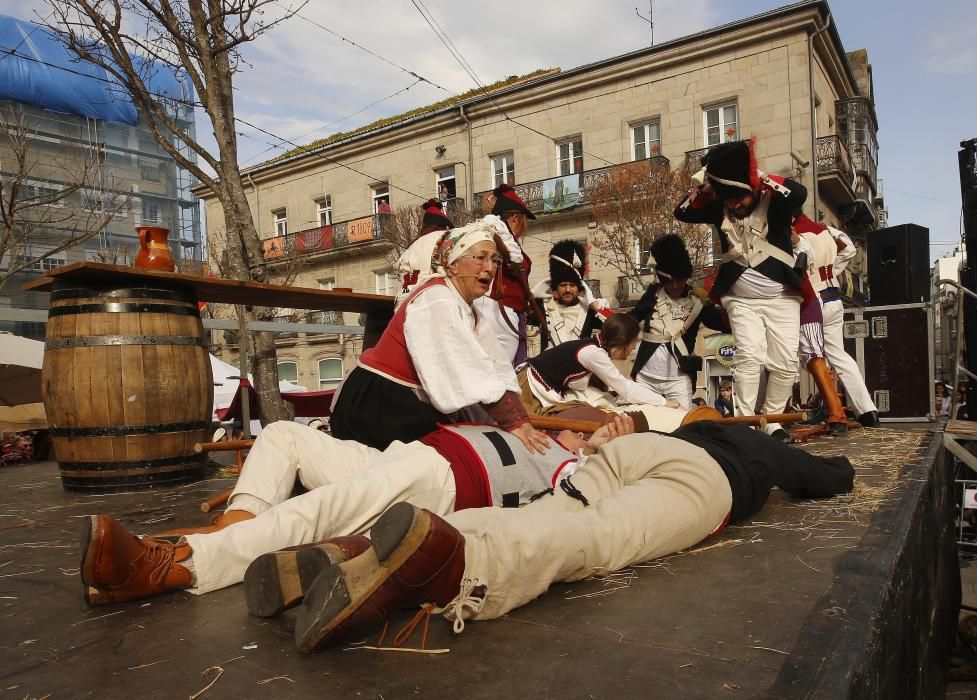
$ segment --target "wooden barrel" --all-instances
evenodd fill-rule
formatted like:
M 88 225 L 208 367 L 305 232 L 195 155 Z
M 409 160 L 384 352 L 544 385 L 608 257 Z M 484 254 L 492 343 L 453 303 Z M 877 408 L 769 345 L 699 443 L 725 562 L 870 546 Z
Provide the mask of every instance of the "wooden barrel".
M 42 377 L 42 394 L 64 488 L 71 491 L 106 492 L 169 486 L 201 479 L 207 455 L 194 452 L 194 444 L 206 440 L 212 414 L 213 392 L 212 371 L 195 296 L 191 290 L 152 285 L 122 288 L 60 280 L 54 283 L 49 309 Z

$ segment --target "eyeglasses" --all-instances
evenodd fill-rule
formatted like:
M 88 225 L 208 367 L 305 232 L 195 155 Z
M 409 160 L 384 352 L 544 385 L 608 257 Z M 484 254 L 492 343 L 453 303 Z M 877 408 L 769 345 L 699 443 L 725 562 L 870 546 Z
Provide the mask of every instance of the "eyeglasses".
M 461 255 L 460 258 L 469 258 L 473 260 L 482 267 L 488 266 L 498 266 L 503 263 L 503 259 L 501 255 L 497 254 L 483 254 L 479 255 Z

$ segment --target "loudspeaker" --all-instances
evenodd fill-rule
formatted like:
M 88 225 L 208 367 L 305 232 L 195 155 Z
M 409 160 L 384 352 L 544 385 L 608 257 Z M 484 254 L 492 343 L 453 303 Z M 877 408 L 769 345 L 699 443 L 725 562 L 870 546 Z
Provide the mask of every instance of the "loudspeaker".
M 915 224 L 904 224 L 871 232 L 867 237 L 869 297 L 872 306 L 879 306 L 928 302 L 930 297 L 929 229 Z

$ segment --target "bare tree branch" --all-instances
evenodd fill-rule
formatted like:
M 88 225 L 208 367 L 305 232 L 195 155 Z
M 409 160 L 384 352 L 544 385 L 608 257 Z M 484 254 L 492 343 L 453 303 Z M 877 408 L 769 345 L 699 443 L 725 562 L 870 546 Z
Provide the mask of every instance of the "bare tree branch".
M 30 120 L 21 105 L 11 105 L 0 114 L 0 163 L 12 165 L 12 170 L 0 172 L 0 260 L 7 261 L 0 275 L 0 289 L 14 274 L 33 267 L 43 260 L 70 249 L 98 234 L 118 215 L 128 208 L 130 201 L 129 186 L 106 177 L 101 161 L 101 151 L 51 156 L 49 148 L 42 153 L 37 145 L 48 142 L 39 139 L 39 126 Z
M 75 56 L 108 72 L 129 95 L 154 138 L 171 158 L 211 190 L 222 204 L 226 233 L 226 275 L 235 279 L 265 281 L 269 274 L 239 166 L 232 77 L 242 63 L 239 49 L 292 16 L 299 9 L 270 0 L 47 0 L 55 19 L 49 24 Z M 274 339 L 269 333 L 254 333 L 253 370 L 264 421 L 290 417 L 290 411 L 279 395 Z M 217 145 L 216 153 L 207 150 L 181 122 L 179 109 L 199 105 L 207 113 Z M 154 72 L 176 68 L 192 85 L 200 102 L 181 96 L 160 97 L 153 89 Z M 207 164 L 217 176 L 207 173 L 197 159 Z M 241 310 L 249 318 L 254 318 L 254 312 Z

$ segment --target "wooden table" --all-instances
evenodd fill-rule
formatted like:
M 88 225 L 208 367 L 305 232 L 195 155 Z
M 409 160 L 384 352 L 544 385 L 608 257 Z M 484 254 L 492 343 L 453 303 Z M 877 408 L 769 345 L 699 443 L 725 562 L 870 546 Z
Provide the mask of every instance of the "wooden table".
M 85 262 L 63 266 L 24 286 L 27 290 L 51 292 L 42 376 L 42 393 L 62 476 L 62 485 L 69 490 L 109 491 L 177 484 L 201 478 L 205 456 L 193 452 L 193 444 L 205 442 L 212 412 L 213 382 L 204 330 L 199 317 L 198 302 L 365 313 L 364 347 L 375 345 L 393 312 L 393 297 L 266 284 Z
M 127 285 L 150 284 L 162 284 L 191 291 L 199 301 L 228 304 L 360 313 L 366 313 L 364 348 L 373 347 L 393 313 L 393 297 L 380 295 L 297 287 L 288 287 L 264 283 L 198 276 L 179 273 L 142 270 L 132 267 L 90 262 L 79 262 L 60 267 L 25 285 L 24 290 L 50 291 L 57 280 L 69 280 L 73 282 Z

